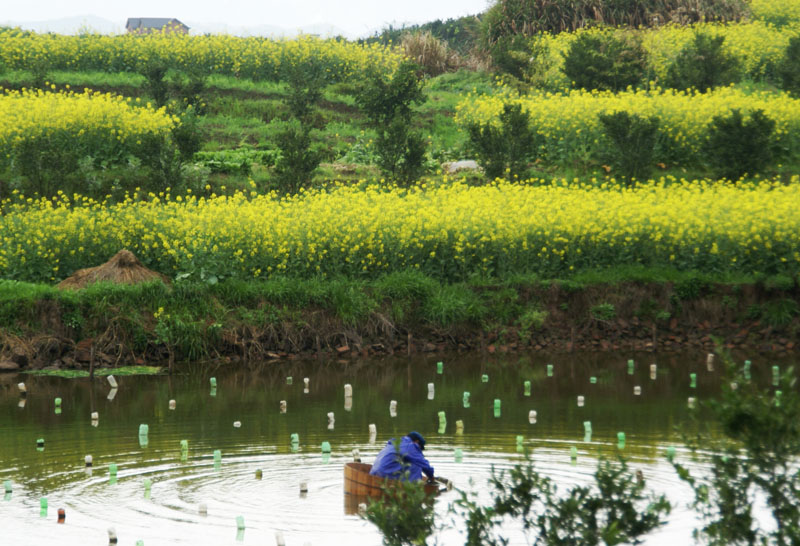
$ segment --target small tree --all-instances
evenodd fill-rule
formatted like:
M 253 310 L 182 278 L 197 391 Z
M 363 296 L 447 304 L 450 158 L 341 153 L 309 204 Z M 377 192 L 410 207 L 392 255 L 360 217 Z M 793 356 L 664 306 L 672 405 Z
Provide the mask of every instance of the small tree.
M 796 96 L 800 96 L 800 37 L 796 36 L 790 38 L 789 44 L 780 62 L 777 67 L 777 74 L 780 80 L 782 89 Z
M 536 144 L 536 134 L 530 126 L 529 114 L 518 104 L 505 104 L 502 112 L 499 117 L 500 126 L 496 127 L 491 124 L 473 124 L 468 127 L 470 141 L 487 176 L 492 179 L 503 176 L 507 168 L 510 175 L 522 176 L 526 170 L 528 158 L 534 153 Z
M 424 545 L 426 540 L 432 533 L 435 521 L 433 507 L 421 483 L 415 482 L 395 480 L 390 487 L 385 487 L 383 497 L 376 499 L 370 499 L 366 512 L 362 517 L 377 526 L 383 536 L 383 545 L 388 546 Z
M 311 118 L 315 108 L 323 97 L 324 89 L 328 85 L 330 76 L 325 66 L 321 61 L 310 60 L 302 63 L 286 63 L 284 76 L 289 86 L 289 93 L 287 101 L 291 114 L 305 125 L 311 124 Z
M 378 135 L 376 147 L 379 158 L 379 165 L 384 173 L 391 177 L 396 177 L 405 182 L 410 182 L 417 178 L 423 170 L 425 141 L 419 133 L 411 129 L 411 124 L 414 104 L 420 104 L 426 100 L 423 90 L 423 84 L 417 73 L 418 68 L 416 64 L 404 61 L 398 68 L 393 76 L 387 80 L 377 73 L 372 75 L 358 93 L 356 100 L 358 105 Z
M 594 89 L 616 91 L 624 90 L 629 86 L 635 86 L 642 80 L 646 65 L 646 55 L 640 43 L 632 37 L 621 39 L 608 32 L 598 34 L 583 32 L 573 41 L 564 57 L 563 71 L 574 87 L 590 90 Z
M 696 32 L 692 41 L 681 50 L 675 61 L 668 69 L 666 80 L 667 87 L 678 89 L 685 89 L 694 88 L 701 92 L 720 86 L 724 86 L 739 81 L 740 77 L 739 62 L 735 57 L 724 50 L 723 45 L 725 40 L 724 36 L 713 36 L 704 32 Z
M 774 156 L 772 138 L 776 123 L 765 115 L 762 110 L 756 110 L 751 113 L 749 120 L 745 120 L 738 109 L 734 109 L 729 116 L 715 116 L 709 127 L 709 136 L 705 146 L 707 159 L 717 177 L 736 181 L 745 174 L 756 174 L 769 165 Z
M 165 79 L 168 68 L 166 64 L 159 59 L 152 59 L 144 64 L 140 69 L 140 73 L 146 78 L 143 86 L 146 92 L 151 96 L 158 107 L 164 106 L 169 98 L 169 84 Z
M 644 495 L 645 484 L 631 473 L 624 458 L 615 463 L 602 460 L 598 463 L 594 484 L 586 486 L 574 486 L 564 494 L 560 494 L 554 482 L 536 472 L 530 459 L 524 464 L 515 465 L 507 474 L 502 470 L 498 475 L 493 471 L 490 481 L 494 502 L 489 506 L 480 506 L 463 492 L 456 505 L 466 510 L 467 546 L 495 546 L 507 544 L 507 540 L 494 531 L 505 518 L 514 518 L 521 521 L 523 528 L 536 534 L 535 544 L 556 545 L 608 545 L 639 542 L 639 538 L 664 524 L 663 516 L 669 513 L 671 506 L 665 496 Z
M 646 180 L 652 171 L 653 155 L 659 123 L 658 118 L 653 117 L 647 118 L 621 111 L 610 114 L 600 114 L 599 119 L 604 128 L 606 137 L 612 142 L 609 157 L 614 168 L 632 184 L 635 179 Z
M 695 493 L 694 505 L 701 513 L 707 523 L 694 534 L 713 545 L 786 544 L 800 544 L 800 482 L 795 462 L 800 454 L 800 397 L 797 393 L 796 377 L 791 368 L 781 375 L 775 388 L 760 386 L 750 379 L 749 373 L 737 368 L 728 355 L 722 354 L 726 369 L 726 375 L 719 398 L 705 404 L 719 425 L 724 438 L 715 440 L 711 434 L 703 434 L 688 443 L 694 452 L 700 448 L 712 451 L 710 476 L 694 477 L 689 469 L 677 462 L 672 461 L 680 479 L 689 484 Z M 764 498 L 773 518 L 773 525 L 762 527 L 753 514 L 753 504 L 757 497 Z
M 275 165 L 274 172 L 278 184 L 281 189 L 294 193 L 302 186 L 309 183 L 320 162 L 320 154 L 312 148 L 312 142 L 309 129 L 298 121 L 294 120 L 286 123 L 276 137 L 278 147 L 282 155 Z

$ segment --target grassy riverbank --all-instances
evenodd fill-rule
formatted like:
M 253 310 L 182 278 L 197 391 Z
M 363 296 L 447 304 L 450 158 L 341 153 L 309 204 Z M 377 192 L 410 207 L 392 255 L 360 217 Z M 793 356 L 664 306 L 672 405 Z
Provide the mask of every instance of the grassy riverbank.
M 567 279 L 543 279 L 532 276 L 512 276 L 505 279 L 444 283 L 416 271 L 392 273 L 372 280 L 275 278 L 261 281 L 225 280 L 214 284 L 183 281 L 167 286 L 159 282 L 130 286 L 97 284 L 80 291 L 59 290 L 48 285 L 0 281 L 0 345 L 5 365 L 29 368 L 51 366 L 86 368 L 94 357 L 98 366 L 205 359 L 241 361 L 316 353 L 346 356 L 453 350 L 482 350 L 486 351 L 611 349 L 670 350 L 713 345 L 712 335 L 732 346 L 755 351 L 792 351 L 800 329 L 797 280 L 787 276 L 705 275 L 666 269 L 617 268 L 579 274 Z

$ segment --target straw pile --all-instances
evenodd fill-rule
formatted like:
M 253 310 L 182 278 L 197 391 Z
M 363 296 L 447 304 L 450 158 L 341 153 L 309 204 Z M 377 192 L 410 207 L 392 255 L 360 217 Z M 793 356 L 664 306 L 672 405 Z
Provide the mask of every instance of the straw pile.
M 159 279 L 166 284 L 169 284 L 169 280 L 166 276 L 146 268 L 141 263 L 130 250 L 122 249 L 107 262 L 99 266 L 79 270 L 56 286 L 61 289 L 80 289 L 96 282 L 110 282 L 120 284 L 134 284 Z

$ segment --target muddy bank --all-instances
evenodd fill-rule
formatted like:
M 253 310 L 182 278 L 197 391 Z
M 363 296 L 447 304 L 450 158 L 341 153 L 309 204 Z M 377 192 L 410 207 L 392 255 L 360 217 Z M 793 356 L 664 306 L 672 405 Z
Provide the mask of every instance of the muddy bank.
M 752 353 L 770 353 L 781 357 L 797 354 L 800 325 L 797 286 L 768 287 L 757 284 L 726 285 L 634 282 L 580 286 L 556 282 L 548 284 L 468 287 L 483 306 L 478 315 L 438 324 L 412 311 L 428 304 L 424 301 L 406 301 L 406 312 L 397 312 L 398 300 L 380 300 L 358 320 L 343 315 L 339 307 L 314 305 L 292 307 L 257 298 L 232 306 L 227 301 L 209 299 L 211 312 L 191 314 L 184 307 L 177 318 L 170 314 L 170 301 L 165 292 L 153 302 L 142 302 L 137 313 L 104 297 L 74 299 L 45 298 L 30 303 L 12 326 L 0 329 L 0 370 L 13 371 L 51 367 L 73 369 L 143 364 L 179 365 L 180 361 L 209 359 L 232 363 L 318 356 L 341 359 L 427 352 L 477 351 L 492 354 L 528 350 L 554 352 L 589 351 L 681 351 L 700 348 L 712 350 L 717 340 L 726 347 Z

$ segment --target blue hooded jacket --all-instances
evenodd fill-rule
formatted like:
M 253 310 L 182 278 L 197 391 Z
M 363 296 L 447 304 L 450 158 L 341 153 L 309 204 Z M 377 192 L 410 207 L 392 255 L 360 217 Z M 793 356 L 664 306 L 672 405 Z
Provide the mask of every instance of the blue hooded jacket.
M 413 481 L 420 480 L 423 472 L 430 478 L 434 478 L 434 470 L 422 453 L 422 449 L 407 436 L 403 436 L 398 451 L 396 444 L 396 439 L 392 438 L 378 454 L 370 472 L 371 475 L 396 479 L 405 479 L 404 472 L 409 471 L 408 480 Z

